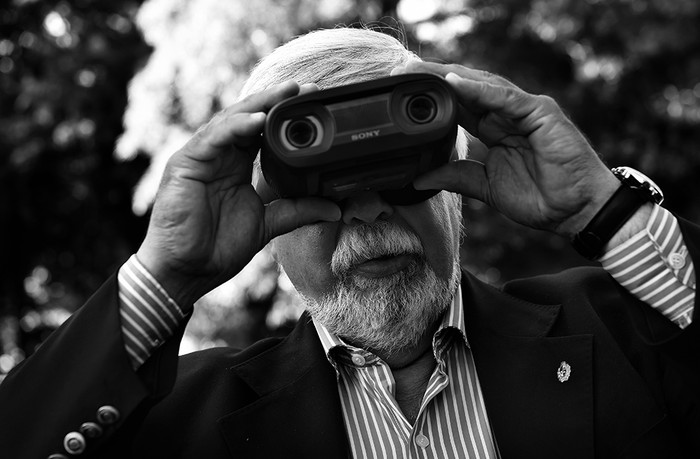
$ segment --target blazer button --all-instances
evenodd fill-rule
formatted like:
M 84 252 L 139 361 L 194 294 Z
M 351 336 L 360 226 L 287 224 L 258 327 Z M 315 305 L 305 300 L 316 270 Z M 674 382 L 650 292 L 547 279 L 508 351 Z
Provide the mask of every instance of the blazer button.
M 77 432 L 69 432 L 64 438 L 63 444 L 65 449 L 69 454 L 76 455 L 80 454 L 84 452 L 86 447 L 86 442 L 84 437 L 81 433 Z
M 100 424 L 105 425 L 109 425 L 113 424 L 117 422 L 120 416 L 119 412 L 114 406 L 106 405 L 99 408 L 97 412 L 97 419 Z
M 101 426 L 96 423 L 92 422 L 84 422 L 80 427 L 80 432 L 88 439 L 94 439 L 99 437 L 103 434 L 103 430 Z

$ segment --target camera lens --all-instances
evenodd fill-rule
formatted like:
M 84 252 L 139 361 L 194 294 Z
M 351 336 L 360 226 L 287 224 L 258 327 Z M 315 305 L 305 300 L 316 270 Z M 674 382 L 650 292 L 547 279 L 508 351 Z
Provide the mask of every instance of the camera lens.
M 406 107 L 407 115 L 410 120 L 418 124 L 424 124 L 430 122 L 435 118 L 437 111 L 437 107 L 435 101 L 430 97 L 426 95 L 416 95 L 409 99 Z
M 317 129 L 314 123 L 308 118 L 300 118 L 291 121 L 287 126 L 285 135 L 290 145 L 298 149 L 305 148 L 313 144 L 317 137 Z

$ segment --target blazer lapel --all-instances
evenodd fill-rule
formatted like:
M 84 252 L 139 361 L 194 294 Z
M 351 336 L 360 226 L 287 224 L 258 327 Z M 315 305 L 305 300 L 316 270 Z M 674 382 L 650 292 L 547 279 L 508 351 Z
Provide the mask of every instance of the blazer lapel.
M 499 291 L 467 275 L 463 282 L 467 335 L 473 352 L 490 422 L 503 457 L 574 458 L 617 457 L 663 419 L 663 415 L 645 383 L 616 344 L 611 335 L 596 317 L 592 317 L 590 305 L 570 304 L 564 313 L 562 305 L 546 305 L 530 303 Z
M 343 421 L 335 373 L 324 355 L 317 336 L 308 316 L 304 315 L 293 332 L 278 345 L 232 368 L 261 398 L 219 420 L 219 424 L 232 456 L 252 458 L 289 457 L 347 457 L 348 446 Z
M 467 335 L 473 352 L 490 422 L 498 445 L 503 457 L 554 457 L 587 458 L 593 457 L 593 421 L 592 336 L 546 338 L 560 312 L 560 305 L 537 305 L 523 302 L 467 276 L 463 283 Z

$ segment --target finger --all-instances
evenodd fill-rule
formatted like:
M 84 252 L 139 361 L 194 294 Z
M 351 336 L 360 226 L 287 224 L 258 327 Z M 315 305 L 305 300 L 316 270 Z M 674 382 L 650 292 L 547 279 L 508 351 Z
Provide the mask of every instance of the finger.
M 280 199 L 273 201 L 266 205 L 265 214 L 266 242 L 280 235 L 305 225 L 320 222 L 332 222 L 340 220 L 341 216 L 341 210 L 337 204 L 327 199 L 312 197 L 307 198 L 289 199 Z
M 488 203 L 489 201 L 489 193 L 488 178 L 484 164 L 474 160 L 466 159 L 451 162 L 434 170 L 427 172 L 416 179 L 413 183 L 414 187 L 418 190 L 445 190 L 453 192 Z
M 216 147 L 225 147 L 233 144 L 243 147 L 247 146 L 252 142 L 252 138 L 258 136 L 262 130 L 266 118 L 266 114 L 262 112 L 254 113 L 237 113 L 225 118 L 221 118 L 211 125 L 206 134 L 206 139 L 209 144 Z
M 483 70 L 470 68 L 459 64 L 441 64 L 432 62 L 418 61 L 412 61 L 407 64 L 405 68 L 405 72 L 424 72 L 431 73 L 445 77 L 450 73 L 454 73 L 463 78 L 467 78 L 476 81 L 481 81 L 516 88 L 518 87 L 507 79 L 503 77 Z
M 413 61 L 406 65 L 405 72 L 418 72 L 423 71 L 443 76 L 452 86 L 460 97 L 460 101 L 475 104 L 471 106 L 464 104 L 467 109 L 475 113 L 486 111 L 497 111 L 500 115 L 512 118 L 522 117 L 532 112 L 536 103 L 536 97 L 524 91 L 505 78 L 482 70 L 474 69 L 455 64 L 442 64 L 419 61 Z
M 209 122 L 206 127 L 197 132 L 187 144 L 185 151 L 190 158 L 205 161 L 210 160 L 221 154 L 225 147 L 236 146 L 242 149 L 255 149 L 267 115 L 261 112 L 255 113 L 231 113 L 224 117 L 218 117 Z
M 392 69 L 390 73 L 390 76 L 394 76 L 406 73 L 406 67 L 405 65 L 401 65 Z
M 300 89 L 299 85 L 293 81 L 288 81 L 275 85 L 261 92 L 250 95 L 237 103 L 218 112 L 200 131 L 204 131 L 206 136 L 207 131 L 227 131 L 239 120 L 242 114 L 265 113 L 269 111 L 274 105 L 298 93 Z M 223 135 L 221 139 L 227 139 Z
M 446 77 L 446 81 L 454 88 L 461 103 L 468 111 L 477 111 L 482 110 L 491 111 L 503 117 L 512 119 L 523 118 L 531 114 L 537 107 L 537 98 L 515 87 L 498 85 L 483 81 L 479 81 L 463 78 L 454 73 L 449 73 Z
M 456 92 L 460 105 L 458 113 L 458 123 L 473 135 L 482 139 L 487 143 L 493 143 L 494 139 L 484 139 L 481 124 L 489 112 L 504 118 L 518 121 L 527 117 L 541 106 L 540 98 L 524 91 L 503 77 L 484 71 L 470 68 L 455 64 L 442 64 L 419 61 L 412 61 L 399 71 L 404 72 L 427 72 L 443 76 Z M 523 125 L 523 130 L 519 134 L 527 135 L 539 126 Z
M 265 118 L 264 114 L 270 110 L 274 105 L 298 93 L 300 89 L 299 85 L 293 81 L 286 81 L 249 96 L 216 114 L 206 125 L 195 134 L 194 142 L 206 142 L 213 147 L 225 147 L 234 144 L 244 148 L 256 143 L 251 137 L 257 137 L 262 130 Z M 306 91 L 312 90 L 312 86 L 306 86 Z
M 262 91 L 248 96 L 237 103 L 226 109 L 220 113 L 225 114 L 230 111 L 235 113 L 246 112 L 267 112 L 276 104 L 288 98 L 298 94 L 300 87 L 296 82 L 290 80 L 275 85 Z
M 301 95 L 305 94 L 319 91 L 320 89 L 316 83 L 306 83 L 302 85 L 301 84 L 299 91 L 299 95 Z

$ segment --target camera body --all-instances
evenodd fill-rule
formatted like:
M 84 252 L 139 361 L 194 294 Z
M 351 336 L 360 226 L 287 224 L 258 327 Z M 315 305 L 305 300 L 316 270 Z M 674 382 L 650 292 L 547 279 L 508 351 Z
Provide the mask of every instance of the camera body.
M 410 185 L 417 176 L 448 162 L 454 148 L 457 129 L 456 117 L 457 103 L 452 88 L 441 78 L 431 74 L 403 74 L 329 89 L 292 97 L 274 106 L 268 114 L 264 128 L 261 155 L 261 166 L 266 181 L 277 197 L 319 196 L 339 200 L 365 190 L 377 191 L 391 204 L 408 205 L 423 201 L 436 194 L 436 190 L 417 191 Z

